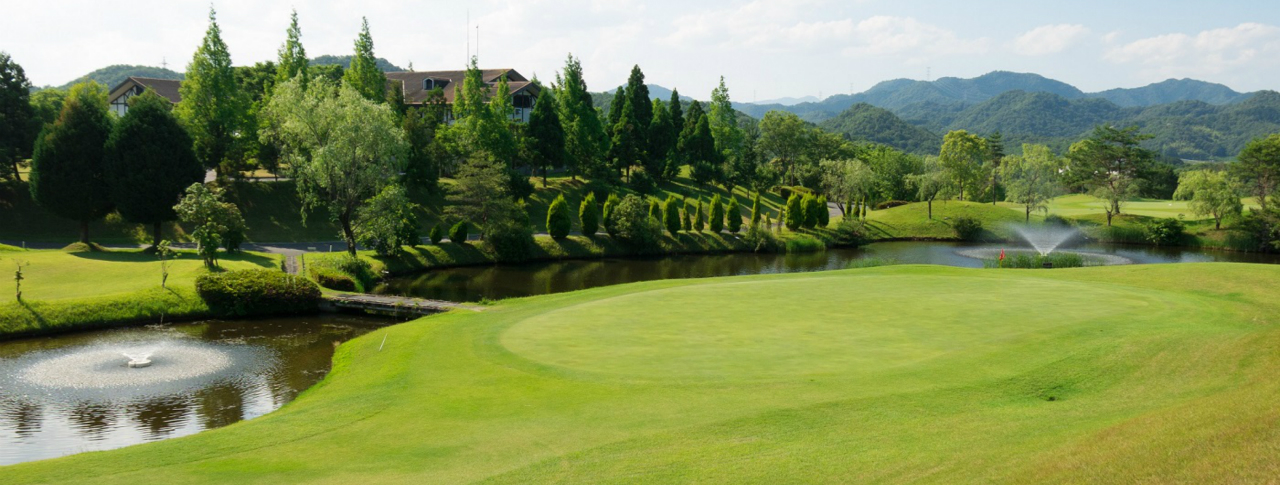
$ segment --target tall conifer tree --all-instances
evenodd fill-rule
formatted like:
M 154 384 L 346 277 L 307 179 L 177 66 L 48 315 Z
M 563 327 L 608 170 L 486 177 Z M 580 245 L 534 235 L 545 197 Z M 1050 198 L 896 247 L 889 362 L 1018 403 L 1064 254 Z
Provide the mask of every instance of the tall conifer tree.
M 301 36 L 296 9 L 291 13 L 291 22 L 287 32 L 287 38 L 279 51 L 276 76 L 276 83 L 279 84 L 295 77 L 300 77 L 300 85 L 305 89 L 309 79 L 308 69 L 309 61 L 300 39 Z
M 216 169 L 222 177 L 234 170 L 237 156 L 237 136 L 242 130 L 248 112 L 248 100 L 239 89 L 227 47 L 221 36 L 221 30 L 216 21 L 216 13 L 211 7 L 209 15 L 209 26 L 201 45 L 196 51 L 187 67 L 184 80 L 179 88 L 181 99 L 174 111 L 192 137 L 195 152 L 205 168 Z
M 73 86 L 57 121 L 43 131 L 35 146 L 29 183 L 32 198 L 40 205 L 54 214 L 80 223 L 80 241 L 88 244 L 88 224 L 103 217 L 112 210 L 108 183 L 105 171 L 105 146 L 112 128 L 112 119 L 107 111 L 106 90 L 102 85 L 89 81 Z
M 387 81 L 385 75 L 377 66 L 377 59 L 374 53 L 374 47 L 368 24 L 367 18 L 362 18 L 362 28 L 354 44 L 354 53 L 349 68 L 343 73 L 343 83 L 352 87 L 365 98 L 378 103 L 384 103 L 387 98 Z

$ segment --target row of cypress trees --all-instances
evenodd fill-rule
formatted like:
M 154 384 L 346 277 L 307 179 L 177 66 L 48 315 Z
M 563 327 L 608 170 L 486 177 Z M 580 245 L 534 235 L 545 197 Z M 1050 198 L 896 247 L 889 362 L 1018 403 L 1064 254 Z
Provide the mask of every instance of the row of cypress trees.
M 830 214 L 828 208 L 828 202 L 825 196 L 815 196 L 811 194 L 803 194 L 793 193 L 789 198 L 786 206 L 785 223 L 788 229 L 794 231 L 801 228 L 812 229 L 816 227 L 827 227 L 830 222 Z
M 704 227 L 715 234 L 726 230 L 731 233 L 739 232 L 743 224 L 741 209 L 736 199 L 730 198 L 726 205 L 718 194 L 711 199 L 706 211 L 701 201 L 691 202 L 686 199 L 678 199 L 671 194 L 665 202 L 650 199 L 649 216 L 663 226 L 670 234 L 675 235 L 681 232 L 702 232 Z M 579 206 L 578 213 L 583 235 L 593 235 L 597 233 L 603 219 L 606 232 L 612 235 L 610 216 L 620 200 L 616 194 L 610 194 L 602 209 L 598 203 L 594 193 L 588 193 Z M 554 238 L 561 239 L 567 237 L 573 228 L 569 204 L 561 193 L 549 206 L 546 224 L 549 234 Z M 758 194 L 753 203 L 752 223 L 758 222 L 760 217 L 760 200 Z

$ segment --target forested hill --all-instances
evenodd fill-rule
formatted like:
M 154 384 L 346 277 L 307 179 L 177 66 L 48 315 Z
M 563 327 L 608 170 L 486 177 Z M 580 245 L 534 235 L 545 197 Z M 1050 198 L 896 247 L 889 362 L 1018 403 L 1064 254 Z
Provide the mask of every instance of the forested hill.
M 920 143 L 927 137 L 903 128 L 904 123 L 929 134 L 931 139 L 938 139 L 947 131 L 961 129 L 982 134 L 1001 132 L 1008 147 L 1014 152 L 1020 151 L 1021 143 L 1043 143 L 1063 152 L 1073 142 L 1085 137 L 1095 126 L 1107 123 L 1120 126 L 1136 125 L 1154 137 L 1144 145 L 1172 157 L 1200 160 L 1232 158 L 1251 139 L 1280 131 L 1280 92 L 1261 91 L 1234 103 L 1216 105 L 1201 101 L 1183 101 L 1146 107 L 1124 107 L 1105 99 L 1087 97 L 1072 99 L 1056 94 L 1041 92 L 1009 91 L 977 104 L 924 102 L 904 107 L 896 114 L 858 104 L 819 125 L 852 139 L 875 141 L 917 153 L 936 153 L 935 145 Z
M 340 65 L 344 69 L 349 68 L 352 57 L 351 55 L 336 56 L 330 55 L 323 55 L 310 59 L 310 64 L 315 65 Z M 376 64 L 379 69 L 385 72 L 402 72 L 407 70 L 400 67 L 383 58 L 377 58 Z
M 58 89 L 68 89 L 73 85 L 87 79 L 95 81 L 104 85 L 109 89 L 116 86 L 127 78 L 132 76 L 162 79 L 183 79 L 183 74 L 165 68 L 139 65 L 111 65 L 91 72 L 58 87 Z
M 941 147 L 941 136 L 925 129 L 908 123 L 887 110 L 864 103 L 858 103 L 833 118 L 824 121 L 818 125 L 824 130 L 845 135 L 850 140 L 870 142 L 891 146 L 913 153 L 936 154 Z
M 795 113 L 808 121 L 817 122 L 833 117 L 856 103 L 866 103 L 893 111 L 900 115 L 922 103 L 940 106 L 957 106 L 965 107 L 984 102 L 1008 92 L 1017 91 L 1053 94 L 1071 100 L 1090 98 L 1104 99 L 1123 107 L 1144 107 L 1183 101 L 1201 101 L 1211 104 L 1228 104 L 1246 99 L 1251 94 L 1239 93 L 1223 85 L 1188 79 L 1169 80 L 1137 88 L 1115 89 L 1094 93 L 1086 93 L 1071 85 L 1035 74 L 998 71 L 970 79 L 948 77 L 932 81 L 900 79 L 881 82 L 863 93 L 834 95 L 821 101 L 791 105 L 738 103 L 738 109 L 755 117 L 761 117 L 766 111 L 779 110 Z

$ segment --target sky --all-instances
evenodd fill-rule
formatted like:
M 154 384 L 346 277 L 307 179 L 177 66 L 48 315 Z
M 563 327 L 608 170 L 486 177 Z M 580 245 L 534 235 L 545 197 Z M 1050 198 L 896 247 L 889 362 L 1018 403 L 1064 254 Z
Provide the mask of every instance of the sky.
M 298 11 L 303 43 L 309 56 L 350 54 L 363 17 L 368 18 L 377 54 L 398 65 L 423 70 L 461 69 L 469 53 L 478 55 L 481 68 L 507 67 L 551 82 L 569 53 L 581 59 L 589 89 L 601 92 L 625 83 L 632 65 L 640 65 L 649 83 L 680 88 L 681 94 L 705 100 L 723 75 L 733 100 L 742 102 L 865 91 L 879 81 L 900 78 L 974 77 L 995 70 L 1037 73 L 1092 92 L 1119 87 L 1137 87 L 1171 78 L 1191 78 L 1224 84 L 1239 91 L 1280 90 L 1280 2 L 1268 1 L 965 1 L 862 0 L 650 1 L 617 0 L 429 1 L 381 0 L 337 1 L 213 0 L 217 19 L 236 66 L 275 59 L 294 7 Z M 8 52 L 36 85 L 60 85 L 97 68 L 113 64 L 162 65 L 182 71 L 207 30 L 210 3 L 179 0 L 133 0 L 129 2 L 0 0 L 0 51 Z

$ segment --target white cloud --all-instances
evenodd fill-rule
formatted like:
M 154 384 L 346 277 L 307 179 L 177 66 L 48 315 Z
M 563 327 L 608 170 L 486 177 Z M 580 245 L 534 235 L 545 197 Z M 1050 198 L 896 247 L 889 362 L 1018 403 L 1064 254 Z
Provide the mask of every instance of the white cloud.
M 1026 56 L 1041 56 L 1059 53 L 1071 47 L 1088 36 L 1092 32 L 1086 27 L 1079 24 L 1057 24 L 1037 27 L 1018 36 L 1013 42 L 1012 48 L 1016 53 Z
M 990 42 L 987 38 L 963 39 L 950 30 L 922 22 L 911 17 L 875 16 L 859 22 L 854 30 L 854 44 L 845 49 L 846 54 L 859 55 L 905 55 L 909 57 L 925 57 L 937 55 L 970 54 L 979 54 L 989 50 Z
M 1159 76 L 1187 76 L 1192 77 L 1234 72 L 1247 70 L 1255 75 L 1261 71 L 1272 71 L 1280 67 L 1280 27 L 1256 23 L 1243 23 L 1235 27 L 1206 30 L 1194 35 L 1179 33 L 1166 34 L 1142 39 L 1109 49 L 1104 55 L 1105 59 L 1116 64 L 1137 66 L 1147 74 Z

